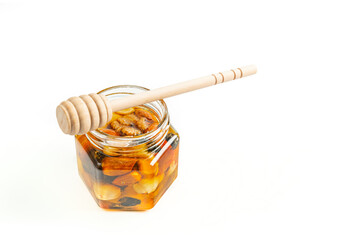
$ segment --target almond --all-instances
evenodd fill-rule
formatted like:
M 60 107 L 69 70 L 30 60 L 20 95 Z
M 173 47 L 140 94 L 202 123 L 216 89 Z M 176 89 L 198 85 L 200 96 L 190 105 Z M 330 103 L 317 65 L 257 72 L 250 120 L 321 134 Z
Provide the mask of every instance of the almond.
M 130 172 L 133 168 L 137 160 L 135 158 L 115 157 L 105 157 L 102 162 L 102 166 L 103 172 L 105 175 L 112 176 L 117 176 L 126 174 Z
M 133 184 L 141 180 L 141 176 L 139 172 L 135 171 L 132 172 L 121 176 L 120 176 L 114 179 L 112 183 L 115 185 L 120 186 L 124 186 Z

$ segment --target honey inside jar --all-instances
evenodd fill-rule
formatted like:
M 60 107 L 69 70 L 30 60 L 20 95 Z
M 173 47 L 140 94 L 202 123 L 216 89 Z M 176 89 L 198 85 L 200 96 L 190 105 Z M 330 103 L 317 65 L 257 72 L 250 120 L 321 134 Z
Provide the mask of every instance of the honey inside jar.
M 132 210 L 145 210 L 150 209 L 155 205 L 177 176 L 178 155 L 179 147 L 179 138 L 178 134 L 170 124 L 164 127 L 160 116 L 152 109 L 146 106 L 139 106 L 113 113 L 112 119 L 102 128 L 97 129 L 98 136 L 94 136 L 90 133 L 76 136 L 76 144 L 79 174 L 95 200 L 100 207 L 107 209 Z M 99 142 L 99 134 L 103 139 Z M 111 139 L 112 145 L 108 143 Z

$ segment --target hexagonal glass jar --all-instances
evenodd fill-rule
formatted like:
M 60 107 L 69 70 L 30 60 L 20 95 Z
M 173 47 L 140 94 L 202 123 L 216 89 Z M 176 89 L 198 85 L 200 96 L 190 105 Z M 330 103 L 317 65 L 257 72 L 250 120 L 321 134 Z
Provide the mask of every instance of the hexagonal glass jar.
M 169 116 L 166 104 L 163 100 L 158 100 L 141 106 L 148 109 L 159 119 L 159 124 L 156 129 L 146 133 L 135 136 L 114 136 L 106 133 L 98 129 L 83 135 L 75 135 L 78 167 L 79 174 L 85 184 L 98 205 L 102 208 L 107 209 L 130 210 L 147 210 L 153 208 L 165 192 L 177 177 L 178 167 L 179 139 L 179 135 L 169 122 Z M 149 90 L 143 87 L 128 85 L 116 86 L 98 92 L 105 95 L 110 100 Z

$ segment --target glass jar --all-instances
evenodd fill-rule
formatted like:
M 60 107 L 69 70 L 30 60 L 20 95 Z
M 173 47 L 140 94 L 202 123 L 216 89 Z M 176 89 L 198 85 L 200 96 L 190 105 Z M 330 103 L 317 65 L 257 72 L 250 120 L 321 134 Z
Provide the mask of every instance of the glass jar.
M 157 127 L 148 132 L 134 136 L 115 136 L 110 134 L 106 131 L 99 129 L 80 135 L 75 135 L 78 168 L 79 174 L 88 189 L 99 206 L 106 209 L 133 210 L 145 210 L 150 209 L 154 206 L 176 178 L 178 170 L 179 136 L 177 132 L 170 124 L 167 106 L 163 100 L 159 100 L 141 106 L 154 114 L 158 120 Z M 99 92 L 100 93 L 106 95 L 109 100 L 124 97 L 130 94 L 134 94 L 149 90 L 143 87 L 128 85 L 121 85 L 108 88 Z M 113 122 L 117 117 L 117 113 L 113 113 Z

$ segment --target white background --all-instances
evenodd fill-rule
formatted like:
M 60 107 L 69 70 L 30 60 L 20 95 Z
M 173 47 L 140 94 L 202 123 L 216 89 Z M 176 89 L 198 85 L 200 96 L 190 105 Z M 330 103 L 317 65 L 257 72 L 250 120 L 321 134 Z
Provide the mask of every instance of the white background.
M 360 127 L 359 102 L 360 81 L 359 66 L 360 61 L 359 12 L 358 1 L 283 1 L 279 0 L 267 1 L 254 0 L 242 1 L 156 1 L 63 1 L 18 1 L 0 0 L 0 54 L 1 108 L 0 239 L 67 239 L 75 235 L 79 239 L 152 239 L 195 238 L 204 239 L 211 236 L 234 239 L 360 239 L 360 233 Z M 57 126 L 55 111 L 57 104 L 69 97 L 94 92 L 114 85 L 133 84 L 154 88 L 253 63 L 258 65 L 258 74 L 247 78 L 167 99 L 172 123 L 181 135 L 179 176 L 154 209 L 144 212 L 110 212 L 99 209 L 77 174 L 74 139 L 63 134 Z

